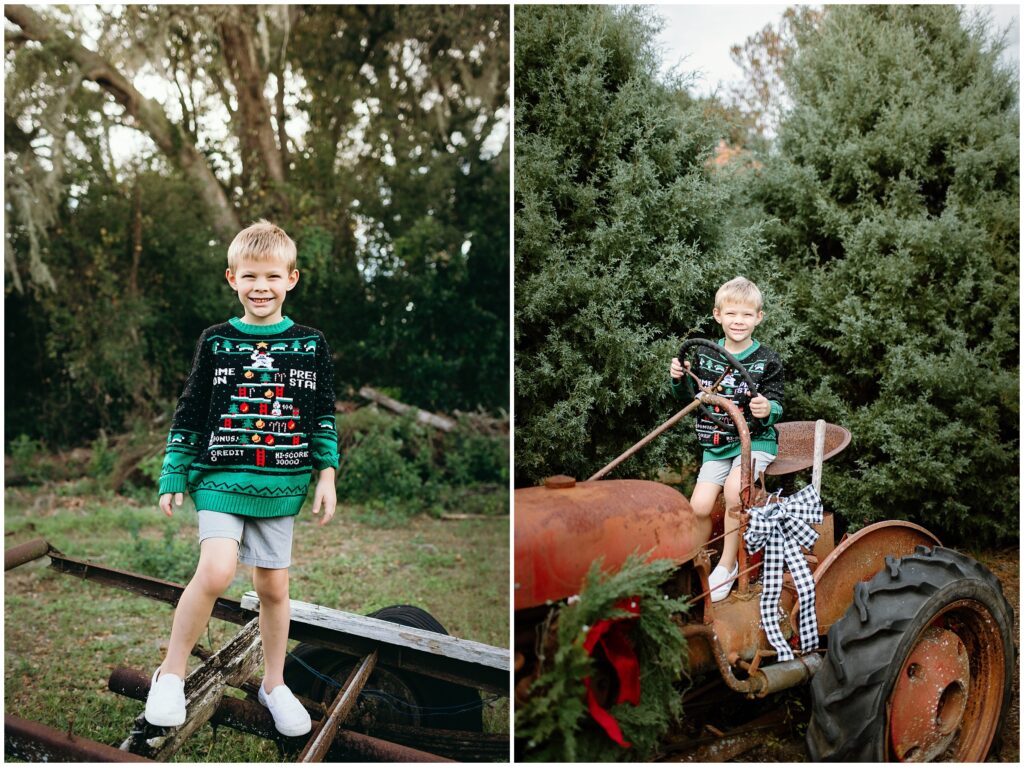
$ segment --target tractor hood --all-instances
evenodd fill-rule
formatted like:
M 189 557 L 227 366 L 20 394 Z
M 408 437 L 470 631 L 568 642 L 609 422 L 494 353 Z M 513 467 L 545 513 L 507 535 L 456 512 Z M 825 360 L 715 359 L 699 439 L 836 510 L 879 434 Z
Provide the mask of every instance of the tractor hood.
M 562 599 L 578 593 L 593 561 L 603 557 L 603 570 L 616 572 L 631 553 L 648 554 L 648 560 L 668 558 L 681 564 L 692 558 L 710 536 L 710 520 L 697 520 L 686 498 L 673 488 L 657 482 L 638 480 L 606 480 L 577 483 L 569 477 L 551 477 L 544 486 L 516 490 L 514 506 L 515 526 L 515 609 L 519 610 Z

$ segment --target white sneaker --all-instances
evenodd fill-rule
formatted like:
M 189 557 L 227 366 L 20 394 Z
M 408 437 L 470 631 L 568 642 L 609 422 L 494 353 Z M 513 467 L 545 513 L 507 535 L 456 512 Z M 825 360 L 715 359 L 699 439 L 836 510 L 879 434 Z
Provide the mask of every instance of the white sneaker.
M 711 590 L 711 599 L 712 603 L 724 600 L 729 594 L 735 582 L 735 579 L 738 574 L 738 563 L 735 563 L 731 571 L 726 570 L 722 565 L 718 565 L 712 572 L 709 577 L 709 586 Z
M 306 734 L 311 731 L 311 718 L 306 710 L 286 685 L 278 685 L 268 695 L 265 691 L 261 682 L 258 694 L 259 702 L 268 708 L 273 718 L 276 729 L 282 734 L 288 736 L 297 736 Z
M 184 680 L 180 677 L 169 673 L 161 674 L 159 668 L 154 672 L 145 707 L 145 718 L 150 724 L 163 727 L 180 726 L 185 722 L 186 714 L 186 700 L 184 694 Z

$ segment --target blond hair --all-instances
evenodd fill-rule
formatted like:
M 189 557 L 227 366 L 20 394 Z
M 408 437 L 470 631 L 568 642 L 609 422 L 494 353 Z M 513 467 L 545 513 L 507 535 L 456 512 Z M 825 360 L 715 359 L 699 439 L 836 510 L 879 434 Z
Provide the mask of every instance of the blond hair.
M 232 272 L 236 271 L 240 260 L 247 259 L 258 262 L 277 260 L 285 262 L 289 273 L 295 269 L 297 257 L 297 249 L 293 240 L 279 227 L 268 221 L 261 219 L 244 229 L 236 235 L 229 247 L 227 257 L 228 267 Z
M 753 282 L 742 276 L 738 276 L 725 283 L 718 289 L 715 299 L 715 308 L 721 310 L 727 302 L 754 306 L 757 311 L 762 311 L 763 299 L 761 292 Z

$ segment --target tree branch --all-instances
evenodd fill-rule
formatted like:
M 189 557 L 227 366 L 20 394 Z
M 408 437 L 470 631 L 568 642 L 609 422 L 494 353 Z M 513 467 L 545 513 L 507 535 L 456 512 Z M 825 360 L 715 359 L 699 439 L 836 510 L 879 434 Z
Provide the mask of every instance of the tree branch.
M 238 104 L 238 116 L 242 120 L 237 131 L 242 144 L 243 164 L 258 162 L 263 176 L 279 183 L 284 183 L 284 173 L 282 159 L 270 121 L 271 111 L 263 94 L 266 75 L 259 63 L 253 41 L 248 29 L 234 18 L 226 18 L 218 26 L 223 52 L 236 93 Z
M 211 223 L 218 235 L 225 240 L 231 240 L 241 227 L 238 217 L 205 159 L 197 150 L 187 133 L 168 119 L 161 105 L 153 100 L 145 98 L 116 68 L 101 56 L 53 29 L 48 21 L 24 5 L 4 5 L 5 17 L 20 27 L 26 37 L 42 43 L 51 43 L 64 59 L 75 62 L 80 68 L 83 77 L 98 84 L 119 103 L 167 156 L 197 185 L 200 195 L 211 211 Z

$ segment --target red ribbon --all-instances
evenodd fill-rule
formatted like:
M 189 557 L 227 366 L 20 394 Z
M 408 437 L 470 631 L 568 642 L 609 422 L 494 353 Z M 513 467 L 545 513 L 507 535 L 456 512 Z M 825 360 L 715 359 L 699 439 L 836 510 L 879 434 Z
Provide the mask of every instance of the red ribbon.
M 582 648 L 592 657 L 595 648 L 599 645 L 617 674 L 619 689 L 616 704 L 628 702 L 635 706 L 640 703 L 640 685 L 639 662 L 629 636 L 631 624 L 640 613 L 639 598 L 635 597 L 621 601 L 614 606 L 632 615 L 598 621 L 590 628 Z M 594 693 L 588 676 L 583 680 L 588 692 L 588 707 L 592 717 L 617 744 L 628 749 L 632 744 L 625 741 L 618 723 L 612 714 L 600 705 Z

